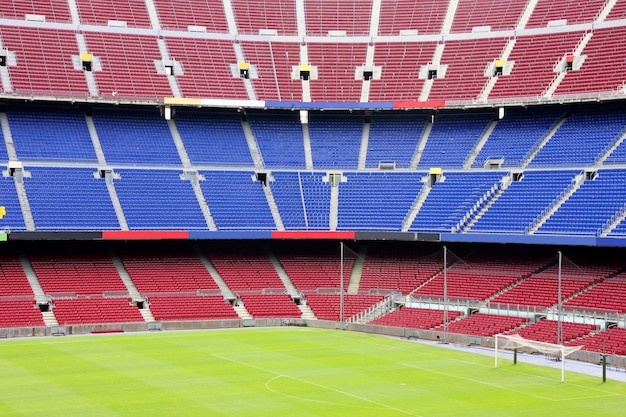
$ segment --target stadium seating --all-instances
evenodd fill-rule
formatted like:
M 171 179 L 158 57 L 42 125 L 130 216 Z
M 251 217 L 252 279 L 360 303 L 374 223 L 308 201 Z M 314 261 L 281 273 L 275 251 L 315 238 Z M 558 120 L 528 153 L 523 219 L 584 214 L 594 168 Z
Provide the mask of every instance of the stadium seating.
M 87 0 L 77 0 L 76 5 L 77 3 L 81 24 L 107 26 L 109 21 L 124 21 L 128 27 L 150 28 L 151 26 L 145 2 L 141 0 L 107 0 L 95 2 Z
M 389 291 L 398 291 L 404 294 L 408 294 L 417 288 L 427 280 L 441 271 L 443 267 L 443 257 L 441 251 L 432 249 L 427 252 L 418 251 L 414 248 L 406 247 L 400 244 L 391 242 L 387 245 L 370 247 L 364 259 L 359 287 L 360 291 L 384 292 Z
M 296 114 L 268 114 L 265 112 L 248 112 L 248 119 L 261 153 L 265 167 L 270 168 L 305 168 L 306 166 L 302 126 Z
M 153 295 L 148 298 L 149 302 L 149 307 L 155 319 L 159 321 L 194 320 L 207 320 L 238 319 L 238 316 L 231 304 L 224 300 L 222 296 L 209 295 L 205 296 L 185 295 Z
M 277 229 L 260 181 L 256 181 L 254 172 L 246 171 L 199 171 L 204 179 L 199 183 L 218 229 L 225 230 L 272 230 Z
M 276 171 L 272 173 L 274 181 L 270 184 L 286 230 L 328 230 L 330 219 L 330 199 L 331 187 L 328 181 L 324 181 L 325 174 L 317 172 L 284 172 Z
M 28 2 L 17 0 L 7 0 L 0 3 L 0 17 L 7 19 L 14 19 L 23 20 L 26 15 L 36 15 L 45 16 L 46 21 L 62 23 L 69 23 L 71 20 L 69 7 L 67 2 L 49 1 L 36 1 Z
M 130 299 L 126 298 L 89 298 L 67 299 L 53 299 L 53 307 L 52 309 L 59 324 L 64 325 L 98 324 L 105 323 L 136 323 L 145 322 L 136 305 L 132 303 Z
M 558 322 L 555 320 L 541 320 L 524 327 L 514 332 L 527 339 L 550 343 L 560 343 L 557 339 L 557 333 Z M 561 322 L 562 328 L 561 338 L 564 343 L 570 343 L 574 340 L 588 335 L 592 332 L 598 330 L 600 326 L 590 324 L 567 322 Z
M 330 168 L 357 169 L 363 130 L 363 115 L 359 113 L 351 114 L 347 117 L 343 114 L 339 115 L 316 112 L 309 112 L 309 129 L 314 168 L 319 169 Z
M 243 130 L 240 115 L 234 112 L 207 112 L 187 111 L 183 109 L 176 112 L 176 126 L 185 145 L 185 149 L 191 162 L 195 164 L 202 164 L 236 166 L 252 166 L 253 163 Z
M 477 99 L 488 79 L 490 74 L 486 74 L 486 65 L 498 59 L 508 39 L 504 38 L 473 39 L 469 40 L 452 40 L 445 42 L 445 47 L 440 63 L 448 66 L 444 77 L 437 75 L 428 99 L 435 100 L 439 99 L 446 100 L 472 100 Z
M 0 195 L 2 196 L 1 205 L 5 208 L 6 214 L 0 218 L 0 228 L 5 231 L 14 230 L 25 230 L 26 228 L 23 215 L 16 188 L 14 178 L 9 176 L 9 177 L 0 176 Z
M 378 34 L 382 36 L 399 35 L 401 31 L 405 30 L 410 31 L 417 31 L 418 34 L 436 34 L 440 33 L 444 18 L 448 7 L 448 3 L 436 0 L 427 0 L 419 3 L 409 0 L 382 0 L 381 5 L 379 29 Z
M 533 172 L 526 172 L 521 181 L 512 182 L 506 190 L 477 221 L 470 229 L 473 232 L 517 233 L 521 234 L 526 233 L 534 220 L 556 199 L 571 186 L 577 171 L 549 171 Z
M 434 184 L 411 226 L 409 231 L 433 231 L 450 232 L 470 209 L 481 200 L 490 189 L 497 187 L 502 177 L 502 173 L 480 172 L 452 172 L 445 174 L 443 181 L 438 181 Z M 446 205 L 446 201 L 456 201 L 456 205 Z
M 160 170 L 123 169 L 118 171 L 120 178 L 113 181 L 130 230 L 181 230 L 208 229 L 207 224 L 189 180 L 182 180 L 180 171 Z
M 567 345 L 572 346 L 577 346 L 582 345 L 584 350 L 588 351 L 622 356 L 626 355 L 626 329 L 619 327 L 614 327 L 604 331 L 589 335 L 578 340 L 568 342 Z
M 87 98 L 89 94 L 88 86 L 83 72 L 74 68 L 72 56 L 79 54 L 75 32 L 49 28 L 8 26 L 1 26 L 0 31 L 3 49 L 10 51 L 15 54 L 16 66 L 8 66 L 12 88 L 8 91 L 7 85 L 3 85 L 5 92 L 25 96 L 40 95 L 38 96 Z
M 406 307 L 401 309 L 393 311 L 367 324 L 399 327 L 419 329 L 434 329 L 444 323 L 444 311 L 440 310 L 413 308 Z M 462 315 L 460 311 L 448 311 L 448 321 L 452 321 Z
M 116 163 L 138 165 L 182 165 L 179 157 L 172 137 L 166 122 L 157 111 L 135 109 L 130 113 L 128 109 L 111 108 L 95 109 L 93 119 L 107 163 L 112 164 Z
M 38 230 L 112 230 L 119 229 L 119 223 L 104 179 L 99 177 L 93 168 L 27 167 L 31 177 L 25 178 L 24 183 L 33 219 Z
M 494 119 L 494 114 L 476 114 L 471 119 L 465 118 L 460 118 L 456 115 L 453 114 L 449 115 L 443 115 L 436 118 L 417 167 L 428 169 L 432 167 L 457 168 L 462 168 L 466 159 L 486 129 L 490 121 Z
M 217 248 L 205 249 L 207 256 L 224 281 L 233 292 L 242 294 L 246 292 L 272 289 L 285 291 L 285 287 L 276 270 L 265 253 L 259 248 L 249 247 L 251 248 L 238 248 L 234 254 L 232 248 L 228 250 L 220 250 Z
M 447 331 L 451 333 L 463 334 L 479 336 L 486 336 L 490 337 L 502 333 L 518 328 L 525 323 L 529 322 L 529 318 L 502 315 L 492 314 L 476 313 L 452 322 L 447 326 Z
M 253 318 L 301 318 L 301 312 L 295 303 L 291 299 L 289 295 L 285 294 L 266 294 L 260 295 L 249 294 L 240 296 L 247 311 L 251 314 Z
M 297 35 L 296 10 L 296 6 L 294 2 L 283 0 L 279 1 L 273 0 L 236 0 L 232 2 L 233 10 L 237 24 L 238 32 L 242 34 L 250 34 L 255 35 L 264 30 L 275 30 L 278 35 Z
M 221 3 L 217 3 L 210 0 L 189 0 L 184 2 L 180 2 L 175 0 L 161 0 L 154 3 L 157 10 L 162 28 L 168 30 L 178 30 L 187 31 L 189 26 L 194 26 L 203 27 L 207 32 L 216 33 L 228 33 L 228 26 L 223 6 Z
M 428 120 L 427 115 L 421 114 L 394 114 L 390 115 L 382 114 L 377 114 L 372 119 L 369 132 L 366 164 L 366 168 L 378 168 L 381 163 L 392 163 L 397 168 L 409 168 L 414 155 Z
M 527 4 L 527 0 L 493 0 L 477 2 L 470 0 L 461 0 L 458 5 L 451 30 L 452 33 L 466 33 L 471 32 L 475 28 L 488 26 L 492 31 L 503 30 L 510 30 L 515 29 L 523 11 Z
M 248 62 L 256 66 L 258 78 L 251 78 L 257 97 L 267 100 L 290 101 L 303 101 L 302 84 L 300 78 L 292 78 L 293 67 L 299 68 L 300 60 L 300 45 L 292 43 L 275 41 L 269 42 L 240 41 L 240 45 Z
M 341 298 L 340 294 L 308 294 L 306 297 L 306 302 L 314 312 L 318 320 L 339 320 L 341 316 Z M 374 305 L 383 300 L 384 296 L 346 294 L 344 297 L 344 321 Z
M 309 0 L 305 2 L 305 13 L 306 19 L 307 35 L 312 36 L 325 36 L 332 31 L 345 31 L 347 36 L 367 36 L 369 33 L 372 6 L 371 5 L 371 0 L 362 1 L 358 0 Z
M 53 106 L 40 106 L 36 105 L 22 106 L 11 106 L 7 113 L 13 140 L 18 158 L 24 160 L 42 160 L 62 162 L 72 161 L 93 162 L 97 160 L 92 141 L 86 123 L 84 114 L 77 108 L 58 104 Z M 70 137 L 73 140 L 65 140 Z
M 403 222 L 411 207 L 423 184 L 421 180 L 423 174 L 392 172 L 388 173 L 368 172 L 350 174 L 346 175 L 347 180 L 339 186 L 339 193 L 338 230 L 378 230 L 401 231 Z

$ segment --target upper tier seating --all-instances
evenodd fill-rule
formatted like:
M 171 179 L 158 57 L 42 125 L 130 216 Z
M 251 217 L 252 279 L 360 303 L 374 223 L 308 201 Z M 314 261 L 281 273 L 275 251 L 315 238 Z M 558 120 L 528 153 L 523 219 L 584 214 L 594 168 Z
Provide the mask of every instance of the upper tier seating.
M 69 7 L 67 1 L 49 0 L 26 1 L 20 0 L 5 0 L 0 3 L 0 18 L 9 19 L 13 19 L 24 20 L 26 15 L 37 15 L 44 16 L 47 22 L 70 23 L 71 19 Z
M 159 0 L 154 2 L 162 28 L 166 30 L 176 30 L 187 31 L 189 26 L 197 26 L 204 27 L 208 33 L 228 33 L 228 26 L 224 10 L 223 3 L 210 0 L 188 0 L 184 1 L 172 0 Z
M 294 1 L 288 0 L 233 0 L 232 5 L 239 34 L 248 34 L 257 35 L 263 30 L 275 30 L 278 35 L 297 35 L 296 10 L 296 5 Z
M 251 78 L 258 98 L 266 100 L 291 101 L 302 101 L 302 83 L 299 77 L 292 79 L 292 72 L 294 67 L 298 68 L 300 63 L 300 45 L 295 43 L 272 41 L 273 42 L 240 41 L 246 61 L 256 66 L 258 78 Z
M 16 66 L 8 64 L 7 68 L 10 75 L 11 88 L 3 83 L 4 92 L 27 96 L 39 95 L 46 96 L 86 98 L 90 95 L 86 80 L 82 70 L 75 69 L 73 62 L 73 56 L 78 56 L 79 52 L 75 32 L 71 31 L 47 28 L 8 26 L 0 26 L 0 35 L 3 49 L 14 53 Z
M 93 162 L 97 161 L 96 155 L 87 126 L 84 114 L 77 108 L 60 104 L 41 106 L 35 104 L 26 106 L 14 105 L 7 109 L 7 115 L 18 159 L 25 160 L 52 161 L 63 162 L 72 161 Z M 2 146 L 3 150 L 6 153 L 6 147 Z
M 419 329 L 432 329 L 444 323 L 444 310 L 413 308 L 406 307 L 401 309 L 393 311 L 379 318 L 368 323 L 368 324 Z M 452 310 L 447 312 L 448 321 L 451 321 L 462 315 L 462 312 Z
M 429 42 L 377 42 L 374 51 L 374 66 L 381 66 L 381 78 L 370 80 L 369 102 L 396 100 L 418 100 L 425 81 L 417 76 L 421 66 L 431 63 L 437 42 Z
M 308 0 L 304 1 L 307 33 L 308 36 L 327 36 L 330 31 L 345 31 L 347 36 L 365 36 L 369 35 L 372 7 L 372 0 Z
M 364 173 L 350 173 L 345 175 L 347 181 L 340 183 L 339 190 L 338 230 L 378 230 L 401 231 L 403 222 L 424 183 L 420 180 L 424 174 L 418 173 L 390 172 L 366 172 Z
M 24 185 L 28 198 L 33 219 L 38 230 L 104 230 L 119 229 L 119 223 L 107 187 L 105 179 L 99 178 L 93 168 L 78 168 L 28 167 L 31 176 L 24 179 Z
M 273 172 L 274 181 L 270 183 L 275 200 L 281 214 L 281 218 L 286 230 L 328 230 L 330 222 L 330 201 L 331 187 L 324 173 L 316 172 Z
M 109 21 L 124 21 L 128 27 L 150 28 L 151 25 L 146 4 L 144 0 L 100 0 L 96 1 L 86 0 L 76 0 L 81 24 L 92 25 L 107 26 Z
M 357 67 L 364 64 L 367 52 L 367 44 L 363 43 L 314 43 L 308 42 L 308 56 L 310 65 L 317 66 L 318 79 L 310 79 L 311 100 L 315 102 L 332 101 L 341 101 L 356 102 L 360 101 L 362 86 L 362 80 L 355 80 L 355 72 Z
M 444 50 L 440 63 L 448 66 L 444 77 L 436 76 L 428 99 L 435 100 L 473 100 L 477 98 L 489 78 L 485 73 L 487 65 L 499 58 L 507 42 L 508 38 L 488 38 L 486 39 L 452 40 L 445 42 Z
M 441 29 L 448 6 L 449 2 L 437 0 L 426 0 L 418 2 L 411 0 L 381 0 L 381 6 L 378 36 L 399 35 L 403 30 L 415 31 L 419 34 L 436 34 L 441 33 Z
M 165 38 L 171 58 L 180 63 L 184 74 L 175 76 L 183 97 L 196 97 L 220 99 L 234 99 L 245 100 L 249 99 L 243 80 L 239 75 L 238 62 L 232 42 L 218 39 L 167 37 Z M 163 97 L 172 96 L 172 92 L 163 92 Z
M 506 62 L 514 63 L 510 74 L 499 76 L 495 85 L 489 95 L 490 99 L 513 97 L 520 99 L 525 98 L 531 100 L 535 100 L 542 95 L 558 74 L 555 70 L 560 70 L 555 64 L 566 55 L 572 53 L 584 34 L 583 32 L 565 32 L 526 36 L 518 36 L 512 51 Z
M 162 58 L 156 37 L 124 32 L 93 32 L 85 31 L 84 35 L 89 52 L 100 60 L 102 71 L 93 71 L 100 97 L 107 99 L 126 98 L 149 100 L 161 100 L 165 97 L 173 96 L 172 90 L 165 74 L 164 66 L 157 64 Z
M 453 33 L 465 33 L 472 32 L 473 28 L 480 27 L 489 26 L 492 31 L 503 30 L 510 30 L 515 29 L 520 18 L 529 0 L 483 0 L 478 2 L 474 0 L 460 0 L 458 4 L 451 31 Z
M 582 53 L 585 59 L 579 70 L 569 71 L 556 90 L 555 96 L 564 96 L 584 93 L 607 92 L 613 92 L 622 87 L 625 80 L 622 71 L 606 70 L 612 67 L 615 57 L 626 55 L 626 45 L 620 41 L 626 34 L 626 27 L 611 28 L 594 30 L 593 35 L 585 47 Z
M 606 2 L 605 0 L 589 0 L 584 2 L 580 2 L 576 0 L 564 0 L 557 2 L 549 0 L 539 0 L 530 18 L 526 27 L 529 28 L 544 27 L 548 25 L 550 21 L 566 19 L 568 24 L 587 23 L 593 22 L 602 9 Z

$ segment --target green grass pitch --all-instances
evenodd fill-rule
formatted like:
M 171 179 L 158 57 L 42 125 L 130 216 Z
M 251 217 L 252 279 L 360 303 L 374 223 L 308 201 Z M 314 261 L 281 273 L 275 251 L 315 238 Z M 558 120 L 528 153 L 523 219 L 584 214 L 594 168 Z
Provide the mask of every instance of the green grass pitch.
M 324 416 L 464 416 L 569 416 L 626 416 L 626 384 L 614 381 L 601 382 L 601 378 L 567 372 L 565 384 L 560 382 L 560 370 L 521 363 L 517 365 L 505 360 L 498 369 L 494 369 L 493 358 L 409 341 L 346 331 L 282 327 L 201 331 L 0 340 L 0 416 L 60 416 L 64 417 L 83 416 L 241 416 L 294 416 L 301 417 Z

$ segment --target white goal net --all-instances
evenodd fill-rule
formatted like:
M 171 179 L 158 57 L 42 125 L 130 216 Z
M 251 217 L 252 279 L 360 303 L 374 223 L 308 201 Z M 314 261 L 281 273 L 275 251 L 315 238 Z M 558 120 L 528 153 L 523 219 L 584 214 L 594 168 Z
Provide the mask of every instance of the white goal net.
M 534 353 L 538 352 L 558 359 L 561 363 L 561 379 L 564 383 L 565 357 L 582 348 L 582 346 L 566 346 L 555 344 L 530 340 L 522 337 L 516 334 L 511 335 L 495 335 L 495 347 L 494 356 L 496 369 L 498 365 L 499 354 L 504 350 L 523 351 L 529 353 Z

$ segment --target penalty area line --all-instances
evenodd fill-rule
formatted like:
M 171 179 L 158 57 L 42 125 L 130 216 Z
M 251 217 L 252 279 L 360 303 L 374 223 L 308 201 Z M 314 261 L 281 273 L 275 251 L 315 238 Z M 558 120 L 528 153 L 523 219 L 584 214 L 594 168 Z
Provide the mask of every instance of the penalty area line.
M 320 384 L 278 372 L 266 369 L 240 361 L 220 355 L 213 354 L 214 357 L 254 369 L 269 373 L 275 375 L 275 377 L 270 379 L 266 384 L 266 385 L 279 377 L 288 378 L 302 383 L 311 385 L 323 389 L 341 394 L 350 397 L 375 405 L 381 408 L 391 410 L 403 414 L 415 417 L 423 417 L 423 416 L 400 409 L 354 394 L 333 388 Z

